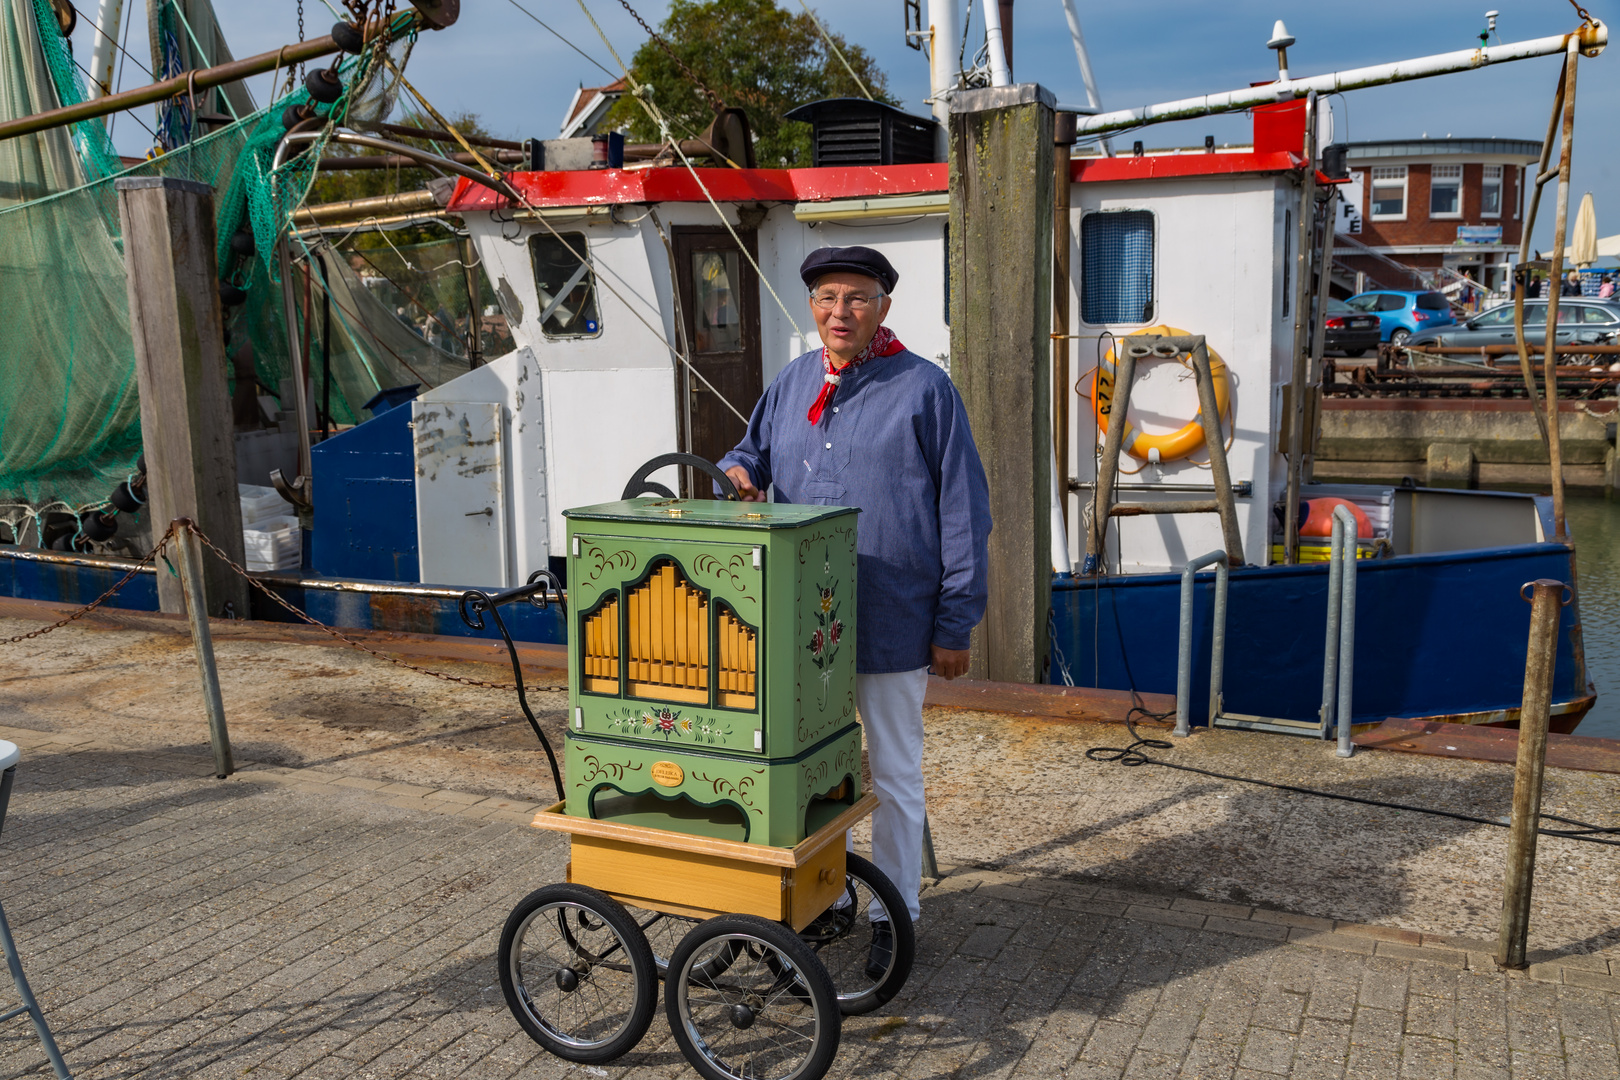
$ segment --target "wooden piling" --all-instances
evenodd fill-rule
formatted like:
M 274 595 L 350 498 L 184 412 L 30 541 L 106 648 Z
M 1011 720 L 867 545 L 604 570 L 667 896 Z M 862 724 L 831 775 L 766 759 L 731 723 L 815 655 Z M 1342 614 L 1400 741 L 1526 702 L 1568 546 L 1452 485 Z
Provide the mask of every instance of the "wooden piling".
M 245 559 L 238 494 L 233 419 L 226 388 L 226 364 L 218 289 L 212 189 L 203 183 L 169 178 L 144 177 L 116 180 L 121 221 L 149 495 L 147 514 L 153 525 L 186 516 L 240 565 Z M 215 559 L 200 570 L 213 615 L 248 615 L 247 583 Z M 186 609 L 179 580 L 167 572 L 158 573 L 159 609 L 179 614 Z
M 174 522 L 174 547 L 179 561 L 179 580 L 199 666 L 205 709 L 207 713 L 217 778 L 224 779 L 235 771 L 211 638 L 201 544 L 190 528 L 191 520 L 183 518 Z
M 1558 626 L 1566 585 L 1560 581 L 1541 579 L 1533 582 L 1532 610 L 1520 720 L 1515 780 L 1497 960 L 1503 968 L 1525 969 L 1528 930 L 1547 743 L 1553 675 L 1557 649 Z
M 994 528 L 989 541 L 989 604 L 984 620 L 974 632 L 970 677 L 1025 683 L 1042 682 L 1049 647 L 1047 627 L 1050 604 L 1052 439 L 1050 362 L 1054 192 L 1054 102 L 1053 94 L 1036 84 L 958 91 L 951 99 L 950 158 L 951 374 L 962 396 L 989 481 Z

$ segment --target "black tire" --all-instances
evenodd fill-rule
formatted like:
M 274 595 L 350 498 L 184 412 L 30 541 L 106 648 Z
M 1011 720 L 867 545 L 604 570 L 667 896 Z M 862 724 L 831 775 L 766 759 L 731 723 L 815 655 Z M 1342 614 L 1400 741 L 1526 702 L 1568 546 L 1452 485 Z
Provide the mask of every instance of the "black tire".
M 1403 347 L 1411 336 L 1411 332 L 1403 328 L 1398 328 L 1391 333 L 1390 344 L 1398 348 Z
M 1358 358 L 1364 356 L 1368 350 L 1364 349 L 1349 349 L 1343 350 L 1344 356 L 1351 358 Z
M 836 989 L 840 1010 L 845 1016 L 869 1013 L 890 1001 L 905 985 L 915 958 L 915 933 L 905 902 L 892 882 L 872 862 L 852 853 L 846 854 L 846 908 L 835 907 L 800 935 L 822 961 Z M 878 905 L 889 920 L 894 942 L 887 971 L 875 979 L 866 972 L 872 936 L 871 906 Z
M 598 890 L 574 884 L 552 884 L 530 894 L 513 909 L 505 924 L 498 951 L 498 975 L 509 1009 L 528 1035 L 554 1055 L 575 1063 L 598 1064 L 615 1059 L 639 1043 L 651 1023 L 657 1001 L 657 976 L 653 956 L 644 934 L 619 903 Z
M 814 952 L 786 927 L 752 915 L 726 915 L 706 921 L 688 933 L 671 957 L 665 990 L 665 1006 L 670 1028 L 686 1060 L 707 1080 L 821 1080 L 836 1057 L 841 1031 L 841 1019 L 835 987 Z M 702 973 L 715 967 L 717 958 L 724 958 L 724 972 L 710 977 Z

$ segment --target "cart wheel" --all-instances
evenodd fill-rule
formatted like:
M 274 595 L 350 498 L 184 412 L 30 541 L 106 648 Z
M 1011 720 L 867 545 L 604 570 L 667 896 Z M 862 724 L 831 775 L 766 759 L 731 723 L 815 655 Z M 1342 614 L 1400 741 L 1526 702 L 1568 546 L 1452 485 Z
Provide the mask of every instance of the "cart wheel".
M 839 903 L 812 922 L 798 936 L 815 950 L 836 987 L 840 1009 L 844 1015 L 860 1015 L 871 1011 L 890 1001 L 907 982 L 915 954 L 915 935 L 907 908 L 896 887 L 873 863 L 850 852 L 846 857 L 846 889 Z M 886 966 L 875 974 L 869 969 L 872 959 L 873 923 L 889 921 L 893 941 Z
M 647 1031 L 656 1006 L 657 978 L 652 953 L 644 934 L 620 904 L 602 892 L 575 884 L 553 884 L 535 891 L 521 901 L 507 919 L 498 950 L 499 979 L 511 1012 L 529 1035 L 556 1056 L 576 1063 L 597 1064 L 617 1058 L 635 1045 Z
M 670 1028 L 687 1061 L 708 1080 L 820 1080 L 831 1066 L 838 1048 L 841 1024 L 835 988 L 815 953 L 788 928 L 753 915 L 726 915 L 706 921 L 688 933 L 671 958 L 664 994 Z M 704 973 L 723 966 L 718 975 Z

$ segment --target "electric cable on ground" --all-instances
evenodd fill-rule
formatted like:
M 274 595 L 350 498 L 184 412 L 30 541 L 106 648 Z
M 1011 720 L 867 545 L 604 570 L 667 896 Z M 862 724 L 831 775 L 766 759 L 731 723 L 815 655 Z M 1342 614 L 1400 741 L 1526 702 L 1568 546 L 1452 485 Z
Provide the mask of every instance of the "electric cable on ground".
M 1345 794 L 1222 773 L 1207 769 L 1160 760 L 1144 751 L 1173 749 L 1175 744 L 1163 739 L 1145 738 L 1137 731 L 1130 717 L 1136 713 L 1153 720 L 1167 720 L 1173 713 L 1152 713 L 1138 703 L 1127 712 L 1125 722 L 1133 741 L 1125 747 L 1096 746 L 1086 750 L 1087 760 L 1105 763 L 1116 762 L 1127 767 L 1154 765 L 1222 780 L 1265 787 L 1288 792 L 1382 808 L 1407 811 L 1500 828 L 1511 828 L 1510 822 L 1450 811 Z M 1611 835 L 1620 836 L 1620 827 L 1605 827 L 1543 812 L 1541 819 L 1577 826 L 1573 829 L 1537 828 L 1538 834 L 1574 840 L 1620 847 L 1620 839 L 1604 839 L 1600 837 Z M 1133 700 L 1140 701 L 1133 689 Z

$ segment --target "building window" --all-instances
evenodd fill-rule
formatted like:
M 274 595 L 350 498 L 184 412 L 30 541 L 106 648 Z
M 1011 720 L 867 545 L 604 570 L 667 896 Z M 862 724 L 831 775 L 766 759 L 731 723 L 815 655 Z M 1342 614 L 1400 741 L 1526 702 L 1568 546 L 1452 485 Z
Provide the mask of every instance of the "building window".
M 1523 207 L 1527 173 L 1527 166 L 1521 166 L 1516 177 L 1515 205 L 1513 217 L 1517 221 L 1521 216 Z
M 1500 217 L 1502 208 L 1503 165 L 1483 165 L 1483 174 L 1480 213 L 1482 217 Z
M 1404 220 L 1407 185 L 1407 166 L 1374 166 L 1371 170 L 1372 175 L 1371 210 L 1370 217 L 1374 220 Z
M 601 328 L 593 273 L 588 262 L 580 261 L 589 258 L 585 236 L 580 231 L 553 235 L 534 235 L 529 242 L 538 298 L 540 303 L 539 322 L 543 333 L 547 338 L 590 337 L 599 334 Z
M 1434 218 L 1458 218 L 1462 216 L 1461 203 L 1462 165 L 1433 165 L 1431 169 L 1431 181 L 1429 217 Z
M 1154 217 L 1150 211 L 1111 211 L 1086 214 L 1081 221 L 1081 318 L 1088 324 L 1142 324 L 1154 319 Z

